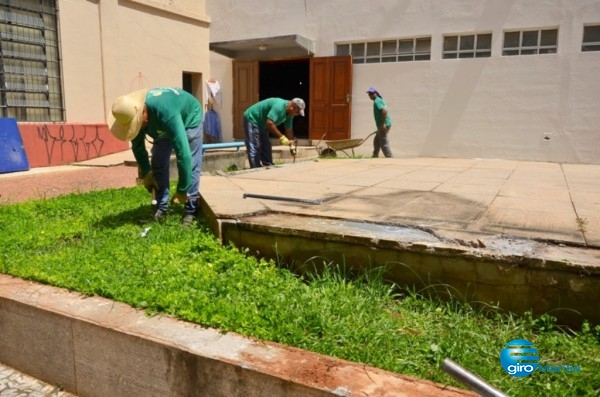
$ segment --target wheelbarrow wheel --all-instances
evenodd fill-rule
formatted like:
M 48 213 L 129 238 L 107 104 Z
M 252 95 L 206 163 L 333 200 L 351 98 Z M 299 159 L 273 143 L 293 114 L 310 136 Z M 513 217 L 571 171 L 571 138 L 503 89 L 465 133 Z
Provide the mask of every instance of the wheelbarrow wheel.
M 329 157 L 330 158 L 337 157 L 336 152 L 334 149 L 330 148 L 326 148 L 320 151 L 320 157 L 325 158 Z

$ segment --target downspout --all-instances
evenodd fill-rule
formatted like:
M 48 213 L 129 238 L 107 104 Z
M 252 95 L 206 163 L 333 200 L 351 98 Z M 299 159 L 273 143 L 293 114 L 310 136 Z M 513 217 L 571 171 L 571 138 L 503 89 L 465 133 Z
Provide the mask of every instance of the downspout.
M 107 117 L 107 102 L 106 89 L 105 72 L 104 49 L 103 40 L 104 34 L 103 36 L 102 10 L 102 6 L 101 8 L 102 1 L 98 0 L 98 13 L 99 27 L 100 45 L 101 79 L 102 85 L 103 107 L 104 121 L 107 122 L 106 115 Z
M 64 74 L 63 63 L 62 36 L 61 22 L 60 5 L 60 1 L 57 0 L 55 8 L 55 16 L 57 35 L 57 47 L 58 65 L 60 77 L 61 95 L 61 110 L 62 116 L 60 121 L 67 123 L 67 116 L 65 96 L 65 89 Z M 48 84 L 48 77 L 46 73 L 46 84 Z M 52 117 L 50 117 L 50 121 L 52 121 Z M 50 108 L 49 111 L 50 114 Z

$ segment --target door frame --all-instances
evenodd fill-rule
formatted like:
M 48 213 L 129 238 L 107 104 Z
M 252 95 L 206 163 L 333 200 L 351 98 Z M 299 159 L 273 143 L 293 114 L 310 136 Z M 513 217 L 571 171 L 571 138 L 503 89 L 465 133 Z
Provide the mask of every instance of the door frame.
M 318 140 L 324 137 L 333 140 L 349 139 L 351 135 L 352 64 L 352 56 L 333 56 L 331 57 L 310 57 L 310 65 L 309 76 L 310 92 L 306 106 L 309 113 L 309 131 L 308 136 L 310 140 Z M 233 60 L 233 137 L 237 140 L 244 139 L 243 114 L 246 109 L 258 101 L 259 97 L 259 60 Z

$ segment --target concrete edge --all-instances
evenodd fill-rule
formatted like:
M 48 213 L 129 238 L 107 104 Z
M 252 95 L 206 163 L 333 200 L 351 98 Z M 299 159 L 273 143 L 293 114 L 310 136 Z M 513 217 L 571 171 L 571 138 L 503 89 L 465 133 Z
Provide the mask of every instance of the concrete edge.
M 293 396 L 474 396 L 474 393 L 384 371 L 379 369 L 276 344 L 254 340 L 234 333 L 222 333 L 214 329 L 207 329 L 166 316 L 150 316 L 127 305 L 98 297 L 88 297 L 58 288 L 39 284 L 0 274 L 0 361 L 16 369 L 49 383 L 62 386 L 66 391 L 82 396 L 178 396 L 182 395 L 215 396 L 259 396 L 270 395 Z
M 320 218 L 310 218 L 286 214 L 273 213 L 266 215 L 241 218 L 234 222 L 224 222 L 219 225 L 223 242 L 245 247 L 258 256 L 274 260 L 281 259 L 299 273 L 317 270 L 325 263 L 344 264 L 348 270 L 362 271 L 375 267 L 386 266 L 385 278 L 401 286 L 423 289 L 436 296 L 446 297 L 450 295 L 483 308 L 488 305 L 497 306 L 502 310 L 520 314 L 530 310 L 537 315 L 549 313 L 561 324 L 579 328 L 585 319 L 593 325 L 600 323 L 600 315 L 591 303 L 600 300 L 600 267 L 591 263 L 594 257 L 589 257 L 587 263 L 564 259 L 564 248 L 554 252 L 546 245 L 526 240 L 512 240 L 507 244 L 499 244 L 492 250 L 493 242 L 486 240 L 487 248 L 466 247 L 445 242 L 391 240 L 372 234 L 357 233 L 354 226 L 343 228 L 343 221 Z

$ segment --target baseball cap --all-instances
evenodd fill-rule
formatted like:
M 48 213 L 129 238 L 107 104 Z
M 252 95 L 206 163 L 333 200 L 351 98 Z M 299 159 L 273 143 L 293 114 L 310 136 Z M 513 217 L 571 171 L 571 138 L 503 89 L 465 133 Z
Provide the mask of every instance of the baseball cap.
M 367 92 L 368 93 L 378 93 L 377 89 L 374 87 L 370 87 Z
M 300 115 L 303 116 L 305 115 L 304 111 L 305 107 L 305 103 L 303 99 L 299 98 L 295 98 L 291 100 L 293 101 L 292 102 L 298 106 L 300 110 Z

